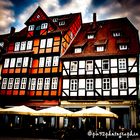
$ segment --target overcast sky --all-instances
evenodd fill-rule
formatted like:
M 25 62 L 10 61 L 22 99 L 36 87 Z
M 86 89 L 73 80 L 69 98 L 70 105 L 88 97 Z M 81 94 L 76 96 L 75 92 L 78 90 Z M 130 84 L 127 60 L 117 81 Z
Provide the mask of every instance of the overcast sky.
M 140 0 L 0 0 L 0 34 L 9 33 L 11 26 L 15 27 L 17 32 L 26 26 L 24 24 L 26 21 L 32 14 L 39 5 L 45 12 L 48 16 L 60 15 L 72 13 L 81 12 L 83 22 L 91 22 L 92 20 L 93 13 L 97 13 L 97 20 L 103 20 L 122 17 L 127 17 L 139 31 L 140 29 Z

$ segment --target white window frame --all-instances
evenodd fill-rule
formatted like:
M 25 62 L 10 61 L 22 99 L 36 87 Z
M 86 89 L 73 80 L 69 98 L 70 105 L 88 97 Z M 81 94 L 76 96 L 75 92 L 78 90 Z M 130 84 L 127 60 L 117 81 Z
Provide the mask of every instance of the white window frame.
M 124 58 L 120 58 L 119 60 L 118 58 L 119 64 L 119 69 L 126 69 L 126 59 Z
M 113 32 L 113 37 L 120 37 L 121 35 L 121 33 L 119 32 Z
M 37 85 L 37 90 L 42 90 L 43 88 L 43 78 L 38 78 Z
M 110 78 L 103 78 L 103 90 L 110 90 Z
M 50 88 L 50 78 L 45 78 L 44 86 L 44 90 L 49 90 Z
M 120 44 L 119 47 L 120 50 L 127 50 L 128 49 L 128 45 L 126 44 Z
M 78 66 L 78 62 L 76 61 L 71 61 L 71 65 L 70 70 L 73 71 L 77 71 Z
M 26 49 L 26 41 L 22 41 L 21 43 L 20 50 L 23 51 Z
M 1 89 L 6 89 L 7 84 L 8 80 L 7 78 L 3 78 L 2 82 Z
M 41 25 L 41 29 L 47 29 L 48 27 L 48 23 L 42 23 Z
M 65 21 L 60 21 L 59 24 L 59 26 L 61 26 L 65 25 Z
M 82 52 L 82 48 L 75 48 L 74 51 L 74 53 L 81 53 Z
M 70 84 L 70 90 L 73 91 L 77 91 L 78 87 L 77 88 L 78 84 L 78 80 L 76 79 L 71 79 Z
M 14 78 L 9 78 L 8 85 L 8 89 L 12 89 L 13 87 Z
M 15 66 L 16 58 L 11 58 L 10 63 L 10 68 L 14 68 Z
M 15 42 L 15 46 L 14 51 L 19 51 L 20 47 L 20 42 Z
M 31 40 L 29 41 L 27 41 L 27 50 L 31 50 L 32 48 L 33 41 Z
M 94 34 L 88 34 L 87 37 L 87 39 L 93 39 L 94 38 Z
M 4 64 L 4 68 L 8 68 L 9 66 L 10 59 L 8 58 L 6 58 Z
M 59 62 L 59 56 L 54 56 L 53 59 L 53 66 L 58 66 Z
M 27 77 L 26 79 L 25 77 L 21 79 L 21 82 L 20 89 L 26 89 Z
M 103 52 L 105 48 L 104 46 L 97 46 L 96 48 L 97 52 Z
M 93 79 L 86 79 L 86 90 L 89 91 L 93 90 Z
M 22 65 L 22 58 L 20 57 L 21 58 L 17 58 L 16 65 L 16 67 L 21 67 Z M 19 66 L 19 64 L 20 64 L 20 65 Z
M 31 90 L 35 90 L 36 86 L 36 78 L 32 78 L 31 83 Z
M 29 31 L 33 31 L 35 27 L 35 25 L 29 25 L 28 30 Z
M 93 69 L 93 60 L 87 60 L 86 63 L 86 71 L 92 71 Z
M 14 87 L 14 89 L 19 89 L 20 82 L 20 78 L 15 78 Z
M 40 48 L 45 48 L 46 46 L 46 39 L 41 39 L 40 46 Z
M 51 67 L 51 65 L 52 57 L 46 57 L 46 60 L 45 67 Z
M 102 62 L 102 70 L 109 70 L 110 66 L 109 61 L 109 59 L 103 59 Z
M 3 49 L 4 43 L 4 42 L 0 42 L 0 45 Z
M 39 67 L 44 67 L 45 61 L 45 57 L 40 57 L 39 60 Z
M 23 67 L 28 67 L 29 59 L 29 57 L 24 57 L 23 60 Z
M 48 38 L 47 41 L 47 48 L 51 48 L 53 45 L 53 38 Z
M 57 77 L 53 77 L 55 78 L 52 78 L 51 89 L 57 89 L 58 82 L 58 78 Z
M 124 90 L 127 89 L 127 78 L 126 78 L 122 77 L 124 78 L 119 78 L 119 88 L 120 90 Z

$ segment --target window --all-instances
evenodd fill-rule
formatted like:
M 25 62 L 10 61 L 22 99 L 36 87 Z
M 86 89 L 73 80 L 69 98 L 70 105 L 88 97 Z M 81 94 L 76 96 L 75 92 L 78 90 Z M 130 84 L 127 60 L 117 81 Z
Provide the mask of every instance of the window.
M 44 86 L 44 90 L 48 90 L 50 87 L 50 78 L 45 78 Z
M 48 25 L 48 23 L 42 23 L 41 25 L 41 29 L 47 29 Z
M 117 37 L 121 36 L 121 33 L 119 32 L 113 32 L 113 37 Z
M 44 67 L 45 57 L 40 57 L 39 62 L 39 67 Z
M 109 90 L 110 88 L 110 79 L 108 78 L 103 78 L 103 89 L 105 90 Z
M 102 69 L 105 70 L 109 70 L 109 60 L 107 59 L 103 60 L 102 61 Z
M 59 58 L 59 56 L 54 56 L 53 59 L 53 66 L 58 66 Z
M 75 53 L 81 53 L 82 52 L 82 48 L 75 48 L 74 54 Z
M 4 68 L 8 68 L 10 59 L 8 57 L 6 60 L 5 58 L 4 67 Z
M 45 48 L 46 43 L 46 39 L 41 39 L 40 48 Z
M 21 80 L 21 84 L 20 89 L 26 89 L 27 78 L 22 78 Z
M 30 69 L 32 66 L 33 58 L 30 58 Z
M 15 42 L 15 46 L 14 51 L 19 51 L 20 46 L 20 42 Z
M 31 85 L 31 90 L 35 90 L 36 84 L 36 78 L 32 78 Z
M 48 67 L 52 66 L 51 65 L 51 57 L 46 57 L 46 62 L 45 66 Z
M 53 43 L 53 38 L 48 38 L 47 41 L 47 47 L 52 47 Z
M 77 91 L 77 79 L 71 79 L 70 88 L 71 91 Z
M 27 50 L 31 50 L 32 49 L 32 45 L 33 41 L 28 41 L 27 44 Z
M 1 88 L 4 89 L 6 89 L 7 83 L 7 78 L 3 78 L 2 84 Z
M 13 78 L 9 78 L 8 85 L 8 89 L 12 89 L 13 87 Z
M 122 89 L 127 89 L 127 78 L 119 78 L 119 89 L 124 90 Z
M 88 71 L 93 70 L 93 61 L 91 60 L 87 60 L 86 63 L 86 71 Z
M 58 18 L 53 18 L 53 22 L 58 22 Z
M 126 69 L 126 59 L 122 58 L 124 59 L 119 59 L 119 69 Z
M 40 31 L 41 26 L 40 25 L 36 27 L 37 32 L 39 29 Z
M 21 42 L 21 45 L 20 50 L 25 50 L 26 46 L 26 41 L 22 41 L 24 42 Z
M 97 48 L 97 52 L 101 52 L 104 51 L 104 46 L 97 46 L 96 50 Z
M 4 43 L 5 42 L 0 42 L 0 47 L 2 47 L 3 49 Z
M 87 39 L 93 39 L 94 38 L 94 34 L 89 34 L 88 36 L 87 34 Z
M 37 86 L 37 90 L 42 90 L 43 86 L 43 78 L 38 78 Z
M 77 65 L 78 65 L 77 61 L 72 61 L 71 64 L 71 71 L 77 71 Z
M 128 47 L 127 44 L 120 44 L 119 47 L 120 50 L 127 50 Z
M 93 79 L 86 79 L 86 90 L 93 90 Z
M 30 25 L 28 28 L 28 31 L 33 31 L 35 26 L 34 25 Z
M 52 78 L 52 83 L 51 88 L 53 89 L 57 89 L 58 78 Z
M 16 67 L 21 67 L 22 65 L 22 58 L 17 58 Z
M 28 90 L 30 90 L 31 80 L 31 78 L 29 78 L 28 85 Z
M 60 21 L 59 24 L 59 26 L 61 26 L 65 25 L 65 21 Z
M 11 68 L 15 67 L 15 64 L 16 58 L 11 58 L 10 65 Z
M 23 62 L 23 67 L 28 67 L 29 57 L 24 57 Z
M 21 78 L 15 78 L 14 89 L 19 89 L 20 79 Z

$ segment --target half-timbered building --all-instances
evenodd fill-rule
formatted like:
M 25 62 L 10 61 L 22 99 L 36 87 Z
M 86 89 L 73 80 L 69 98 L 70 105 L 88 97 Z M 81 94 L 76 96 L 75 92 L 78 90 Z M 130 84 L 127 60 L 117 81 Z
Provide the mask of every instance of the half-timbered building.
M 81 28 L 76 37 L 66 52 L 61 58 L 63 65 L 63 80 L 62 93 L 61 106 L 69 108 L 72 110 L 78 110 L 82 108 L 86 108 L 98 105 L 119 115 L 119 119 L 115 120 L 111 120 L 103 118 L 98 120 L 98 127 L 105 127 L 114 129 L 119 127 L 128 128 L 136 127 L 137 113 L 136 108 L 137 108 L 139 72 L 138 70 L 139 66 L 139 54 L 140 50 L 139 45 L 138 31 L 133 25 L 126 17 L 122 18 L 113 19 L 100 21 L 96 21 L 96 12 L 93 15 L 93 22 L 89 23 L 83 23 Z M 87 121 L 95 121 L 88 117 Z M 79 118 L 79 123 L 83 119 Z M 76 124 L 80 127 L 81 123 Z M 89 124 L 93 125 L 93 123 L 89 123 Z
M 22 104 L 27 105 L 31 107 L 38 108 L 45 106 L 58 105 L 59 103 L 59 98 L 61 95 L 61 90 L 62 80 L 61 76 L 62 66 L 59 59 L 60 57 L 65 51 L 76 35 L 79 30 L 81 26 L 81 14 L 79 13 L 70 14 L 50 17 L 49 18 L 46 14 L 39 6 L 29 19 L 25 23 L 25 28 L 18 32 L 15 32 L 15 28 L 12 27 L 10 36 L 9 36 L 6 48 L 6 52 L 3 56 L 4 60 L 2 70 L 2 84 L 0 93 L 1 105 L 4 106 L 12 106 Z M 0 42 L 2 46 L 3 42 Z

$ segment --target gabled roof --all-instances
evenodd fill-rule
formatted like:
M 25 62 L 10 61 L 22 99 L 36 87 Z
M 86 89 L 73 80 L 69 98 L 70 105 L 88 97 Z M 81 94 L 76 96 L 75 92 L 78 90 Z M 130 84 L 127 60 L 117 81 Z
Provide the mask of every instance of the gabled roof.
M 98 20 L 96 29 L 93 29 L 93 22 L 89 23 L 86 23 L 82 24 L 82 26 L 79 32 L 70 46 L 63 56 L 60 57 L 63 59 L 71 58 L 71 59 L 87 57 L 94 57 L 120 55 L 139 54 L 140 52 L 139 40 L 138 35 L 137 29 L 134 27 L 126 17 L 123 18 L 112 19 L 108 20 L 99 21 Z M 120 43 L 123 43 L 128 44 L 128 50 L 119 50 L 118 44 Z M 82 44 L 85 44 L 81 53 L 74 53 L 75 46 L 80 46 L 80 44 L 82 48 Z M 97 45 L 104 45 L 105 47 L 105 51 L 99 52 L 98 53 L 96 49 Z M 115 31 L 121 31 L 121 36 L 117 37 L 113 37 L 112 32 L 114 32 Z M 88 39 L 86 35 L 90 33 L 96 34 L 94 35 L 96 36 L 92 39 Z
M 24 23 L 27 25 L 32 24 L 39 21 L 44 21 L 49 20 L 47 21 L 51 23 L 52 26 L 53 24 L 53 27 L 57 28 L 57 27 L 52 21 L 46 14 L 39 5 L 38 7 L 34 12 L 30 18 Z

